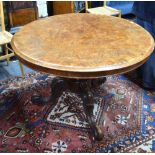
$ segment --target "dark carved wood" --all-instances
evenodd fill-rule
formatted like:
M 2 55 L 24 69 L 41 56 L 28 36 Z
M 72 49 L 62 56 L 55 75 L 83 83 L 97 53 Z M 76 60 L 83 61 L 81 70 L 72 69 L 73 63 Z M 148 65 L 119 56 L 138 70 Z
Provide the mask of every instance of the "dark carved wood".
M 83 95 L 84 99 L 83 105 L 87 118 L 89 124 L 92 130 L 92 134 L 93 134 L 96 140 L 102 140 L 103 136 L 103 134 L 100 128 L 98 127 L 100 126 L 97 126 L 95 121 L 94 120 L 93 110 L 94 108 L 93 98 L 93 94 L 91 90 L 92 88 L 92 83 L 94 83 L 93 80 L 85 80 L 84 83 L 81 88 L 81 91 L 83 91 Z M 97 82 L 98 83 L 96 79 L 95 82 Z M 104 79 L 103 83 L 105 81 Z
M 51 85 L 51 90 L 52 92 L 51 97 L 43 97 L 38 94 L 33 94 L 32 98 L 31 99 L 33 103 L 41 104 L 45 104 L 50 102 L 51 100 L 52 102 L 52 103 L 56 104 L 58 99 L 64 91 L 69 90 L 72 92 L 76 93 L 79 97 L 80 96 L 83 101 L 83 106 L 85 114 L 86 114 L 86 118 L 90 126 L 91 130 L 92 133 L 96 141 L 97 140 L 102 140 L 103 136 L 103 134 L 100 128 L 96 123 L 94 119 L 93 111 L 94 107 L 94 100 L 92 90 L 92 88 L 97 87 L 106 81 L 106 78 L 89 80 L 70 79 L 62 78 L 57 78 L 54 78 Z M 84 117 L 85 119 L 85 116 L 83 116 L 83 113 L 79 107 L 75 103 L 69 106 L 71 112 L 76 113 L 77 113 L 76 117 L 80 117 L 79 119 L 83 120 Z M 53 120 L 54 119 L 57 117 L 59 117 L 63 114 L 58 114 L 55 116 L 53 116 Z
M 63 91 L 68 90 L 77 94 L 82 98 L 83 102 L 84 111 L 86 115 L 86 118 L 89 124 L 93 135 L 96 140 L 102 140 L 103 136 L 103 134 L 100 128 L 96 123 L 94 119 L 93 111 L 94 107 L 94 101 L 93 97 L 92 88 L 96 87 L 100 85 L 106 81 L 106 78 L 99 79 L 95 79 L 91 80 L 92 79 L 86 80 L 73 79 L 61 78 L 54 78 L 52 82 L 51 88 L 52 92 L 52 102 L 55 103 L 56 103 L 57 100 L 61 95 Z M 73 105 L 72 108 L 74 107 L 74 110 L 78 110 L 78 107 L 75 107 L 78 105 Z M 59 116 L 54 116 L 57 117 Z

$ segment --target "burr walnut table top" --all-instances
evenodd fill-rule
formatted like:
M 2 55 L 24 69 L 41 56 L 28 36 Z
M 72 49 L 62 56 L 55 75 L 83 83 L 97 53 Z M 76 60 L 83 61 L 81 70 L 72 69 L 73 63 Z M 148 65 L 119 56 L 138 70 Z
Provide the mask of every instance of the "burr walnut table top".
M 18 32 L 14 36 L 11 43 L 17 57 L 25 64 L 34 69 L 45 72 L 54 74 L 58 76 L 72 78 L 94 78 L 114 74 L 124 73 L 136 68 L 144 63 L 148 58 L 152 52 L 154 48 L 154 41 L 151 35 L 145 30 L 141 27 L 132 22 L 116 17 L 99 15 L 85 14 L 72 14 L 58 15 L 35 21 L 25 26 Z

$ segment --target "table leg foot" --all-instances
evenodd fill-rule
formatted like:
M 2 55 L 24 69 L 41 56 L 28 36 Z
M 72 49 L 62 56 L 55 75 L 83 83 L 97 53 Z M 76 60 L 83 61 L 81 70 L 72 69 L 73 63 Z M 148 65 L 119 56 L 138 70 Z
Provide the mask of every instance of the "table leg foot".
M 99 126 L 96 125 L 94 128 L 94 136 L 96 140 L 101 141 L 102 140 L 104 135 L 102 131 Z
M 93 95 L 91 88 L 92 90 L 93 85 L 92 85 L 94 81 L 92 80 L 85 80 L 84 82 L 83 80 L 81 87 L 81 91 L 83 91 L 84 97 L 83 95 L 84 100 L 83 105 L 86 116 L 92 132 L 94 138 L 99 141 L 103 139 L 103 133 L 99 126 L 96 124 L 93 112 L 94 108 Z

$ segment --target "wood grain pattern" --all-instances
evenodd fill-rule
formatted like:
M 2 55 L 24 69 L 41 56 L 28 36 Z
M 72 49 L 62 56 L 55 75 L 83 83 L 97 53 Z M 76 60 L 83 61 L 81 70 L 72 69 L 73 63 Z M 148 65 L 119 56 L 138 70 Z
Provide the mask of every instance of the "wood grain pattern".
M 33 8 L 26 8 L 24 9 L 16 10 L 12 12 L 9 12 L 10 26 L 13 27 L 18 26 L 22 26 L 31 22 L 37 19 L 38 17 L 38 13 L 37 9 Z
M 55 1 L 51 2 L 53 3 L 53 15 L 65 14 L 70 13 L 74 13 L 74 2 L 72 1 Z
M 152 52 L 154 48 L 154 41 L 151 35 L 145 30 L 141 27 L 127 20 L 111 16 L 95 15 L 84 13 L 86 14 L 72 14 L 58 15 L 35 21 L 25 26 L 18 32 L 14 36 L 11 43 L 14 50 L 19 59 L 24 63 L 30 67 L 37 70 L 45 72 L 54 74 L 58 76 L 66 77 L 71 78 L 92 78 L 114 74 L 117 74 L 127 72 L 130 70 L 134 69 L 144 63 L 148 58 Z
M 5 4 L 6 12 L 9 18 L 9 26 L 11 27 L 22 26 L 35 20 L 38 18 L 38 11 L 37 2 L 35 1 L 5 1 Z

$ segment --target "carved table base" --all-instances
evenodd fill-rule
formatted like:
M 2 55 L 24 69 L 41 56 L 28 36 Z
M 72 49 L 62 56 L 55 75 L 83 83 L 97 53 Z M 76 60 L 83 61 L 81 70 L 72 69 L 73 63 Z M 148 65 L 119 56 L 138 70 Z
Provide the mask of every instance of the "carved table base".
M 58 77 L 53 79 L 51 87 L 52 91 L 52 96 L 47 98 L 48 97 L 41 98 L 43 100 L 40 100 L 40 95 L 39 97 L 37 94 L 33 95 L 32 100 L 36 102 L 49 102 L 51 99 L 53 103 L 57 103 L 57 99 L 61 96 L 63 91 L 70 90 L 70 91 L 75 93 L 79 96 L 80 96 L 83 101 L 83 106 L 86 116 L 86 118 L 89 124 L 93 135 L 96 141 L 97 140 L 102 140 L 103 136 L 103 134 L 100 128 L 96 123 L 93 115 L 94 105 L 94 100 L 92 90 L 93 89 L 96 87 L 97 87 L 106 81 L 106 78 L 98 79 L 84 80 L 74 79 L 58 78 Z M 78 108 L 76 104 L 71 107 L 75 109 L 73 110 L 77 110 Z
M 93 94 L 91 90 L 92 88 L 96 87 L 101 84 L 105 82 L 106 80 L 106 78 L 99 79 L 85 80 L 73 79 L 59 78 L 55 78 L 52 82 L 52 87 L 51 85 L 52 93 L 52 100 L 55 104 L 56 103 L 56 99 L 61 96 L 62 92 L 68 89 L 72 92 L 73 92 L 79 95 L 83 100 L 83 105 L 87 120 L 89 124 L 93 135 L 96 140 L 102 140 L 103 136 L 103 134 L 100 128 L 96 124 L 95 119 L 94 121 L 93 111 L 94 107 L 93 98 Z

